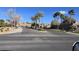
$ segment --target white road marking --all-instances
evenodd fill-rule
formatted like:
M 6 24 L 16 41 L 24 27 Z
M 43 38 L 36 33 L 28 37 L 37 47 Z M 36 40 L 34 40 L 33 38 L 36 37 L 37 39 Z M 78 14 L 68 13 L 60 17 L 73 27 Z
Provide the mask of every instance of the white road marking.
M 23 35 L 20 34 L 18 35 L 7 35 L 7 37 L 75 37 L 71 35 L 72 36 L 68 35 L 56 35 L 46 34 L 42 35 L 44 34 L 21 34 Z M 78 35 L 77 37 L 79 37 Z
M 24 43 L 22 44 L 27 43 L 67 43 L 74 42 L 70 40 L 68 41 L 64 41 L 66 42 L 58 40 L 54 41 L 46 40 L 47 41 L 43 40 L 45 41 L 41 40 L 37 40 L 27 41 L 28 40 L 24 41 L 20 40 L 22 41 L 0 41 L 0 45 L 2 45 L 3 43 L 3 45 L 7 44 L 11 45 L 9 44 L 15 44 L 13 45 L 18 44 Z
M 29 35 L 25 34 L 21 34 L 23 35 L 9 35 L 6 37 L 47 37 L 45 36 L 50 37 L 58 37 L 58 35 L 42 35 L 38 34 L 40 35 L 36 34 L 27 34 Z

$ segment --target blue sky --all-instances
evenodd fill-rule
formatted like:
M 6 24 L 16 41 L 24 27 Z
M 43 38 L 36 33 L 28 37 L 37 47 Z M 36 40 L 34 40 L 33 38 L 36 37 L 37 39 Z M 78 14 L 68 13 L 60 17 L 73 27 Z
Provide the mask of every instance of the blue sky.
M 79 20 L 79 8 L 77 7 L 73 8 L 75 7 L 0 7 L 0 19 L 4 19 L 5 20 L 10 18 L 7 16 L 7 11 L 10 9 L 15 9 L 17 14 L 21 15 L 22 19 L 21 17 L 20 22 L 32 22 L 31 17 L 32 16 L 34 16 L 37 12 L 41 11 L 42 13 L 43 11 L 44 17 L 41 18 L 41 22 L 44 23 L 50 23 L 53 19 L 53 15 L 56 11 L 60 11 L 66 15 L 68 15 L 68 13 L 67 12 L 72 9 L 74 9 L 75 13 L 74 17 L 78 22 Z

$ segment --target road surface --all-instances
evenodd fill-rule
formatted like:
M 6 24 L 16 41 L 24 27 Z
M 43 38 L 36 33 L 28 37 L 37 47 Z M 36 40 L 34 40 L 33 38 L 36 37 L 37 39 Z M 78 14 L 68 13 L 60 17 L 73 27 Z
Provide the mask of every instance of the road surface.
M 4 35 L 0 35 L 0 50 L 3 51 L 71 51 L 72 49 L 72 45 L 74 42 L 79 40 L 79 36 L 65 33 L 63 32 L 55 32 L 51 31 L 43 32 L 39 32 L 36 30 L 29 29 L 23 28 L 23 31 L 20 33 L 10 34 Z

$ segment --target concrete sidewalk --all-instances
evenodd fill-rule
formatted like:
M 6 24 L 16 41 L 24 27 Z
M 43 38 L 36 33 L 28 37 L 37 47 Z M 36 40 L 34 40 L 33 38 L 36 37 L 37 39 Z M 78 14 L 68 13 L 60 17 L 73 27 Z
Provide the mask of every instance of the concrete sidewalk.
M 79 35 L 78 33 L 66 32 L 66 33 L 75 35 Z

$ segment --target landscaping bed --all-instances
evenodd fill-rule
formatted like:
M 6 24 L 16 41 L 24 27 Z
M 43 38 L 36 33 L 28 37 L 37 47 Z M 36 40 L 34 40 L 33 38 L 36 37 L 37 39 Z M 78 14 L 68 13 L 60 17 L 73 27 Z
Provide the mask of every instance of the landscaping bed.
M 7 34 L 19 32 L 22 32 L 22 28 L 18 28 L 12 27 L 0 27 L 0 34 Z
M 77 30 L 72 33 L 78 33 L 79 35 L 79 30 Z
M 48 32 L 44 29 L 38 29 L 39 32 Z

